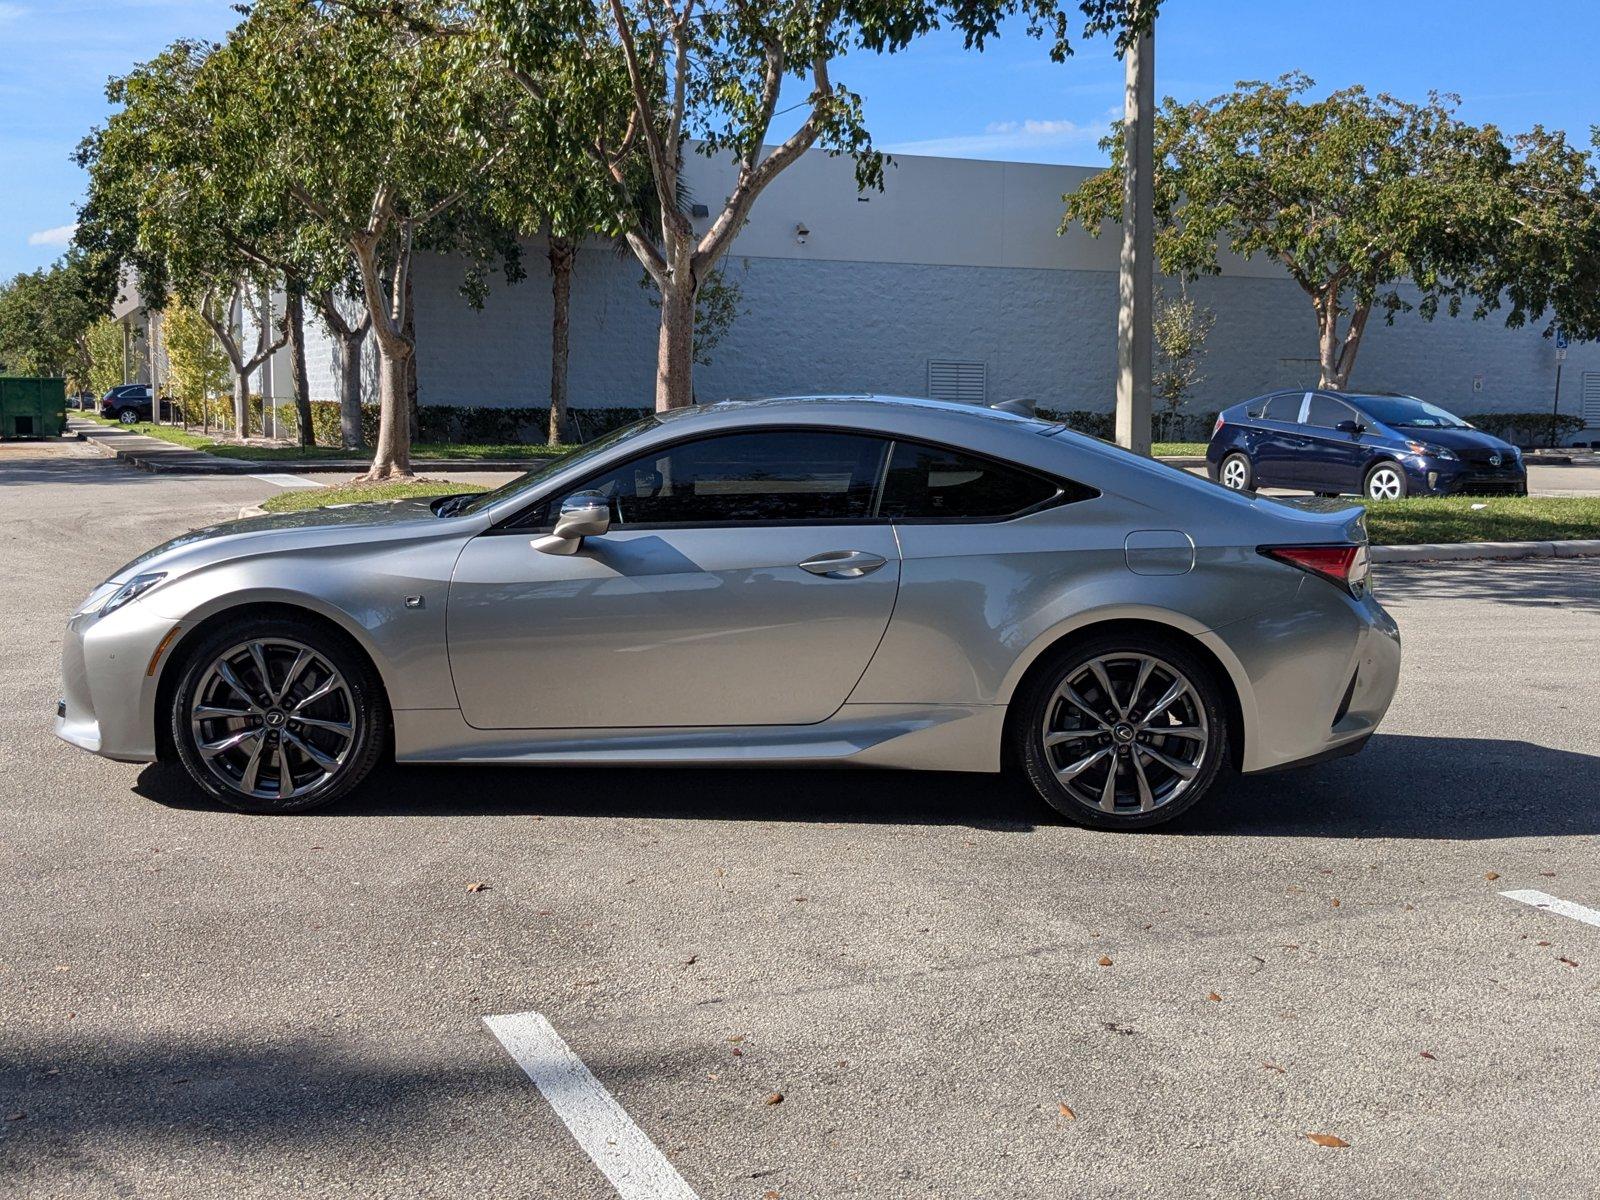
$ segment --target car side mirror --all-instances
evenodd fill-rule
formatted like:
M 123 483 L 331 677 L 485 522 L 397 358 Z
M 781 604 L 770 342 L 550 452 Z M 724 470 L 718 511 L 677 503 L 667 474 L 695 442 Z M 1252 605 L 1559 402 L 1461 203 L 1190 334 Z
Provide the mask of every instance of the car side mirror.
M 1365 426 L 1358 421 L 1352 419 L 1348 419 L 1337 423 L 1336 430 L 1352 435 L 1358 435 L 1364 432 Z
M 585 537 L 599 536 L 608 532 L 610 524 L 610 508 L 608 499 L 598 491 L 587 491 L 571 494 L 562 501 L 551 533 L 535 539 L 531 543 L 534 549 L 550 554 L 569 555 L 576 553 Z

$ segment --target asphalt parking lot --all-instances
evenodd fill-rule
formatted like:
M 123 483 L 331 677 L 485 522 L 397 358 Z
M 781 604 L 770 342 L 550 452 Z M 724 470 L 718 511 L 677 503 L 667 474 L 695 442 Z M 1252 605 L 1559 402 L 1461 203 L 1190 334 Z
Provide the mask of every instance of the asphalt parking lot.
M 149 476 L 65 443 L 0 446 L 0 1196 L 612 1197 L 617 1193 L 481 1019 L 490 1014 L 539 1012 L 664 1157 L 688 1193 L 699 1197 L 1590 1196 L 1600 1190 L 1594 1051 L 1600 927 L 1502 896 L 1521 889 L 1600 909 L 1600 559 L 1384 568 L 1375 584 L 1406 638 L 1404 676 L 1390 719 L 1363 755 L 1304 772 L 1237 781 L 1171 828 L 1129 837 L 1065 826 L 1020 791 L 990 777 L 846 772 L 388 769 L 356 800 L 321 815 L 249 819 L 198 803 L 168 772 L 88 757 L 51 737 L 61 626 L 79 599 L 127 558 L 179 531 L 230 516 L 276 489 L 258 479 Z

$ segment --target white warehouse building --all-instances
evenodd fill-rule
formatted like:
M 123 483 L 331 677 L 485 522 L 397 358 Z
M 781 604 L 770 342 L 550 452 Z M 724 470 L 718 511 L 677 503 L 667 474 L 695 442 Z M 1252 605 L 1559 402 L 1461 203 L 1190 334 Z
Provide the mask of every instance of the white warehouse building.
M 1093 168 L 896 155 L 883 192 L 857 192 L 851 160 L 814 151 L 783 173 L 760 198 L 723 267 L 742 292 L 738 313 L 709 364 L 696 369 L 696 394 L 702 400 L 814 391 L 928 395 L 991 403 L 1025 396 L 1052 410 L 1108 411 L 1113 407 L 1118 237 L 1115 227 L 1098 240 L 1079 229 L 1057 236 L 1065 194 L 1094 172 Z M 464 265 L 439 256 L 420 259 L 414 273 L 418 395 L 421 405 L 540 406 L 549 398 L 551 293 L 542 245 L 526 246 L 527 280 L 512 286 L 498 278 L 483 310 L 474 310 L 458 294 Z M 1508 330 L 1502 316 L 1424 319 L 1411 312 L 1369 325 L 1351 383 L 1361 390 L 1410 392 L 1460 412 L 1550 412 L 1556 399 L 1557 349 L 1538 329 Z M 1315 385 L 1316 328 L 1309 300 L 1274 262 L 1229 258 L 1219 277 L 1201 279 L 1190 291 L 1218 317 L 1188 412 L 1205 413 L 1277 387 Z M 597 241 L 581 249 L 573 276 L 569 391 L 575 408 L 651 404 L 658 314 L 635 259 Z M 1600 345 L 1573 346 L 1562 370 L 1559 411 L 1587 417 L 1589 439 L 1600 429 Z M 685 177 L 691 198 L 715 212 L 732 185 L 731 163 L 690 154 Z M 313 399 L 337 398 L 335 348 L 308 314 L 308 353 Z M 259 381 L 259 389 L 287 401 L 289 375 L 281 354 Z

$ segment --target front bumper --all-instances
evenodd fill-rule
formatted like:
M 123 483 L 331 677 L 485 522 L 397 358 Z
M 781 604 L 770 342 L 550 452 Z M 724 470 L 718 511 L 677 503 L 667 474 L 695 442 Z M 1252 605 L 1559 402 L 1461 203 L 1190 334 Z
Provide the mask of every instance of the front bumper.
M 1525 468 L 1519 463 L 1509 463 L 1500 467 L 1428 457 L 1409 460 L 1404 463 L 1412 493 L 1443 496 L 1467 494 L 1504 495 L 1527 495 L 1527 476 Z
M 137 600 L 105 618 L 82 612 L 69 621 L 62 653 L 62 694 L 54 721 L 55 734 L 72 745 L 104 757 L 127 762 L 151 762 L 157 759 L 155 701 L 158 677 L 156 653 L 179 625 L 176 621 L 158 616 Z

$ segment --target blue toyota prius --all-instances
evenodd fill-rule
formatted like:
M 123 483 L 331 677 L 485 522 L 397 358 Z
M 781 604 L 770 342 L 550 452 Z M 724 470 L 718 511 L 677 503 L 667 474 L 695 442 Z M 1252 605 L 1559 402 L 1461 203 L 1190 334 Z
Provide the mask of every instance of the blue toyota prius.
M 1440 407 L 1407 395 L 1294 390 L 1270 393 L 1220 412 L 1206 453 L 1210 478 L 1234 490 L 1276 487 L 1303 489 L 1327 496 L 1354 493 L 1376 500 L 1418 495 L 1469 493 L 1527 494 L 1527 476 L 1519 449 L 1484 433 Z

